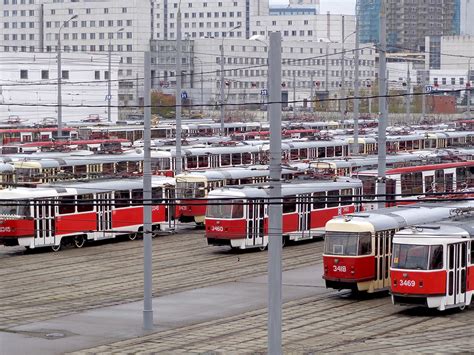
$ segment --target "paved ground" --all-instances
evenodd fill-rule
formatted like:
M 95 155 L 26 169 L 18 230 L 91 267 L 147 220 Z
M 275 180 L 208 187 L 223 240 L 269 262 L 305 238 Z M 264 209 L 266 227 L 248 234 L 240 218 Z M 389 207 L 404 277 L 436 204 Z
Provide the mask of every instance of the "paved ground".
M 141 242 L 109 243 L 80 250 L 67 250 L 60 253 L 37 253 L 25 255 L 14 249 L 0 249 L 0 354 L 57 354 L 76 351 L 80 354 L 103 353 L 245 353 L 266 352 L 266 253 L 258 252 L 232 253 L 225 249 L 206 247 L 199 230 L 154 240 L 155 268 L 154 272 L 155 316 L 156 329 L 148 335 L 141 330 L 141 291 Z M 473 310 L 438 312 L 417 308 L 394 307 L 385 294 L 355 298 L 350 293 L 325 290 L 321 280 L 321 241 L 285 248 L 285 291 L 283 335 L 285 353 L 306 354 L 321 352 L 362 352 L 385 353 L 416 352 L 471 352 L 474 346 Z

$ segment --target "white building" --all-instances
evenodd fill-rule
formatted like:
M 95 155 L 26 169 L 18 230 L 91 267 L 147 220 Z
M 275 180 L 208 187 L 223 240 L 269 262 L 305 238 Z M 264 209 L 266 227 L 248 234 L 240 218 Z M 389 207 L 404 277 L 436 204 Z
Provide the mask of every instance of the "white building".
M 278 5 L 270 6 L 269 14 L 274 16 L 287 15 L 315 15 L 320 13 L 320 0 L 289 0 L 288 5 Z
M 251 35 L 250 29 L 253 17 L 258 16 L 268 16 L 268 0 L 163 0 L 161 1 L 154 1 L 153 16 L 154 39 L 161 40 L 174 40 L 176 37 L 176 23 L 179 3 L 181 3 L 182 23 L 182 29 L 183 37 L 187 35 L 191 38 L 212 37 L 217 38 L 226 37 L 249 38 Z M 229 30 L 240 25 L 241 27 L 232 32 Z
M 0 122 L 5 122 L 11 117 L 18 117 L 26 123 L 41 123 L 46 119 L 51 122 L 56 120 L 58 99 L 57 92 L 57 68 L 56 53 L 0 53 Z M 108 74 L 108 56 L 103 54 L 71 53 L 62 53 L 62 100 L 63 108 L 62 112 L 63 122 L 77 121 L 92 116 L 107 119 L 107 106 L 108 80 L 104 80 Z M 117 101 L 118 83 L 117 70 L 120 58 L 113 56 L 112 65 L 111 87 L 112 91 L 111 110 L 111 117 L 114 122 L 117 118 Z
M 143 96 L 142 90 L 143 80 L 143 52 L 149 48 L 149 41 L 151 37 L 151 6 L 149 0 L 64 0 L 60 1 L 30 0 L 19 1 L 13 0 L 4 0 L 0 5 L 1 11 L 3 15 L 0 19 L 0 38 L 2 38 L 2 50 L 6 52 L 49 52 L 57 50 L 59 35 L 61 35 L 61 50 L 65 52 L 84 52 L 88 53 L 107 52 L 110 43 L 113 52 L 121 57 L 121 65 L 118 71 L 120 82 L 120 95 L 119 100 L 122 105 L 137 105 L 139 96 Z M 78 17 L 68 22 L 74 15 Z
M 474 0 L 461 0 L 461 8 L 460 15 L 461 13 L 460 24 L 460 34 L 463 35 L 474 35 L 474 21 L 472 21 L 472 20 L 474 16 Z
M 183 41 L 183 52 L 190 55 L 183 59 L 183 87 L 194 104 L 214 104 L 220 101 L 220 45 L 224 43 L 225 101 L 235 104 L 263 102 L 262 90 L 268 89 L 267 82 L 268 69 L 267 65 L 268 49 L 264 39 L 244 39 L 228 38 L 223 41 L 203 38 L 189 42 Z M 299 101 L 296 106 L 303 106 L 302 101 L 311 97 L 312 92 L 314 96 L 335 97 L 341 94 L 341 78 L 342 48 L 341 43 L 325 42 L 293 41 L 283 40 L 282 65 L 282 74 L 283 101 Z M 156 82 L 155 87 L 169 93 L 174 93 L 176 81 L 175 72 L 175 59 L 176 55 L 174 42 L 157 43 L 157 51 L 154 55 L 154 76 L 167 78 L 165 87 Z M 375 50 L 369 45 L 361 49 L 359 72 L 361 82 L 375 79 Z M 354 59 L 353 46 L 348 45 L 344 56 L 345 64 L 345 86 L 348 90 L 353 86 L 354 68 Z M 203 75 L 199 74 L 203 63 Z

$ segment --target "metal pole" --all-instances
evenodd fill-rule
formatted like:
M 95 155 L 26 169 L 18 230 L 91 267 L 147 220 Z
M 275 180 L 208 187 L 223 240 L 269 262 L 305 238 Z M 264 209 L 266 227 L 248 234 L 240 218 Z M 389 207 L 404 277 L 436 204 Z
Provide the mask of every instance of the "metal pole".
M 200 82 L 201 106 L 201 112 L 205 111 L 204 110 L 204 99 L 203 82 L 203 64 L 201 60 L 200 67 L 201 67 Z
M 225 136 L 224 118 L 225 113 L 224 108 L 224 79 L 225 81 L 224 74 L 224 37 L 221 42 L 220 55 L 220 105 L 221 103 L 220 110 L 220 123 L 221 125 L 220 130 L 220 134 L 223 138 L 224 134 Z
M 426 113 L 426 81 L 427 71 L 423 69 L 422 74 L 422 114 L 422 120 L 424 120 Z
M 471 68 L 470 66 L 471 62 L 471 58 L 469 58 L 468 61 L 468 70 L 466 86 L 467 90 L 467 119 L 470 119 L 471 105 L 471 93 L 470 74 Z
M 313 97 L 314 99 L 314 71 L 312 71 L 311 74 L 311 86 L 310 103 L 311 107 L 310 108 L 311 112 L 314 112 Z
M 61 45 L 61 33 L 62 25 L 59 31 L 58 43 L 57 54 L 57 96 L 58 105 L 57 112 L 57 124 L 58 128 L 57 135 L 58 139 L 62 139 L 62 126 L 63 128 L 62 121 L 62 68 Z
M 343 119 L 345 116 L 346 105 L 345 98 L 345 62 L 345 57 L 344 53 L 345 49 L 345 17 L 343 14 L 342 19 L 342 40 L 341 61 L 341 103 L 340 108 Z
M 330 96 L 329 91 L 329 42 L 327 42 L 326 45 L 326 51 L 325 74 L 325 87 L 327 94 L 327 99 L 329 99 Z M 326 111 L 330 111 L 327 109 L 329 109 L 330 101 L 328 100 L 326 102 Z
M 181 29 L 181 12 L 178 8 L 177 19 L 177 37 L 176 48 L 177 52 L 176 67 L 176 90 L 175 94 L 176 108 L 175 112 L 176 114 L 176 139 L 175 174 L 182 174 L 182 165 L 181 142 L 182 137 L 181 114 L 182 108 L 181 106 L 182 102 L 181 98 L 182 88 L 182 45 L 181 36 L 182 38 Z
M 296 120 L 296 70 L 293 70 L 293 119 Z
M 377 198 L 382 201 L 386 200 L 386 185 L 385 181 L 386 175 L 386 130 L 388 117 L 386 96 L 387 92 L 386 65 L 386 15 L 385 0 L 382 0 L 380 18 L 380 37 L 379 60 L 379 101 L 380 115 L 378 127 L 378 171 L 377 194 L 381 195 Z M 385 202 L 380 202 L 378 207 L 380 208 L 385 206 Z
M 359 87 L 360 89 L 359 76 L 359 40 L 360 42 L 359 35 L 359 14 L 356 14 L 356 27 L 355 32 L 356 30 L 355 36 L 356 34 L 355 43 L 355 52 L 354 59 L 355 63 L 354 84 L 354 94 L 355 98 L 354 103 L 354 130 L 353 155 L 359 155 L 359 126 L 358 122 L 359 118 L 359 98 L 360 92 Z M 358 9 L 357 5 L 355 9 Z
M 108 112 L 107 110 L 108 118 L 108 122 L 111 122 L 111 55 L 112 51 L 111 44 L 111 39 L 109 39 L 108 54 L 108 93 L 107 97 L 108 105 Z
M 270 121 L 270 183 L 271 185 L 269 193 L 270 200 L 269 211 L 269 249 L 268 272 L 268 354 L 277 355 L 282 354 L 282 312 L 281 308 L 282 304 L 282 212 L 281 189 L 281 78 L 281 32 L 273 32 L 270 34 L 269 63 L 269 69 L 268 73 L 269 81 L 269 102 L 268 106 Z
M 410 98 L 411 86 L 411 82 L 410 73 L 409 62 L 407 62 L 407 79 L 406 102 L 406 120 L 405 124 L 407 124 L 410 122 L 411 110 L 411 102 Z
M 152 286 L 152 206 L 151 201 L 152 197 L 151 184 L 151 97 L 151 56 L 149 51 L 146 51 L 144 59 L 144 149 L 143 198 L 144 202 L 143 229 L 144 233 L 143 237 L 144 255 L 144 297 L 143 320 L 143 328 L 146 330 L 153 330 Z

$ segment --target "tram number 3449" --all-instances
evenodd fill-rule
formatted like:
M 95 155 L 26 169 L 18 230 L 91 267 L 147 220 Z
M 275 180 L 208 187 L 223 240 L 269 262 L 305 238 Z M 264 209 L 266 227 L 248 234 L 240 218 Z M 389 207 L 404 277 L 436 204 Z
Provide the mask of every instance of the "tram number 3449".
M 414 287 L 415 287 L 415 281 L 413 280 L 400 280 L 399 282 L 399 286 Z
M 336 272 L 346 272 L 347 268 L 346 270 L 346 266 L 341 266 L 333 265 L 333 271 Z

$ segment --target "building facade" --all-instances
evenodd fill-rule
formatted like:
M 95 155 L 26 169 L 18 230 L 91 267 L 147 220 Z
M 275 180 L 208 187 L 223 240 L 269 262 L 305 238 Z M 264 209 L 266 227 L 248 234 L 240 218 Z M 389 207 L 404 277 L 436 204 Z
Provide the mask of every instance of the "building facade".
M 425 51 L 425 36 L 438 36 L 455 35 L 460 33 L 461 2 L 458 0 L 386 0 L 387 32 L 387 44 L 390 51 Z M 360 37 L 362 43 L 369 42 L 379 42 L 379 24 L 381 0 L 358 0 L 357 7 L 357 11 L 360 24 Z
M 4 121 L 10 117 L 17 117 L 25 123 L 35 124 L 47 121 L 50 124 L 57 121 L 58 88 L 57 83 L 58 76 L 55 53 L 3 52 L 0 56 L 1 63 L 0 80 L 0 121 Z M 101 54 L 71 53 L 62 53 L 62 101 L 63 107 L 62 114 L 63 122 L 76 122 L 89 117 L 98 117 L 106 120 L 108 115 L 107 109 L 108 79 L 108 61 L 108 57 Z M 116 122 L 118 109 L 118 77 L 119 57 L 112 56 L 111 89 L 112 94 L 111 105 L 111 120 Z

